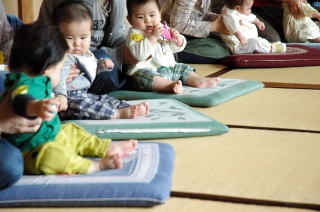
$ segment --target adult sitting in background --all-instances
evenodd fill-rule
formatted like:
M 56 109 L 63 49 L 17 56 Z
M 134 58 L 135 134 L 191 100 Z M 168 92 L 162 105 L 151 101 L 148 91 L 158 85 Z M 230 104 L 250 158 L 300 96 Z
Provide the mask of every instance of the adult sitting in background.
M 229 51 L 217 32 L 226 32 L 220 16 L 218 14 L 212 13 L 210 8 L 211 0 L 163 0 L 161 5 L 163 14 L 162 19 L 168 23 L 170 27 L 174 28 L 186 37 L 187 41 L 187 45 L 183 52 L 178 53 L 178 62 L 187 63 L 215 63 L 216 60 L 229 55 Z

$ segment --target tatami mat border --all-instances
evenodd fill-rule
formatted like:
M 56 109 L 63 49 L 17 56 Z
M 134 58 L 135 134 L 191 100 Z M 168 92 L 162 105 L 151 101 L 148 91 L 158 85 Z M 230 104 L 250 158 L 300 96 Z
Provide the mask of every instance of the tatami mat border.
M 320 205 L 318 204 L 298 203 L 292 202 L 276 201 L 270 200 L 256 199 L 237 197 L 218 195 L 209 194 L 195 193 L 172 191 L 171 194 L 172 197 L 188 198 L 205 200 L 218 201 L 232 203 L 237 203 L 255 205 L 272 206 L 281 207 L 294 208 L 305 209 L 320 210 Z
M 265 86 L 265 88 L 279 88 L 298 89 L 307 89 L 320 90 L 320 84 L 311 84 L 293 83 L 289 83 L 271 82 L 262 82 Z M 228 72 L 232 71 L 235 67 L 226 67 L 221 70 L 212 74 L 211 74 L 206 77 L 218 77 Z

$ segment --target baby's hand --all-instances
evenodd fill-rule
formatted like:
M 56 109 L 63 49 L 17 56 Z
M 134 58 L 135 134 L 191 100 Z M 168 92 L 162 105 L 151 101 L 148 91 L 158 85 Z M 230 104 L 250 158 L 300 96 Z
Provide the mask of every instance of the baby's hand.
M 313 14 L 313 17 L 320 21 L 320 13 L 318 12 L 317 12 Z
M 181 47 L 182 46 L 184 41 L 181 35 L 178 30 L 177 30 L 173 28 L 170 29 L 170 30 L 172 34 L 174 39 L 176 40 L 177 46 Z
M 103 65 L 105 69 L 112 69 L 114 66 L 114 64 L 112 60 L 108 58 L 104 59 L 103 60 Z
M 58 106 L 57 104 L 58 108 L 58 112 L 62 111 L 66 111 L 68 107 L 68 104 L 67 97 L 63 95 L 57 95 L 56 97 L 59 102 Z
M 151 35 L 155 37 L 157 41 L 159 38 L 160 40 L 160 37 L 164 30 L 160 25 L 156 26 L 155 26 L 151 33 Z
M 264 22 L 258 21 L 256 25 L 258 29 L 261 29 L 259 30 L 264 31 L 265 29 L 265 24 L 263 23 Z
M 28 103 L 27 110 L 28 117 L 29 116 L 35 116 L 39 117 L 45 121 L 50 121 L 56 114 L 57 110 L 57 106 L 59 103 L 59 101 L 55 98 L 47 98 L 49 99 L 39 100 L 34 100 Z
M 244 38 L 239 40 L 241 41 L 240 42 L 241 46 L 244 46 L 248 44 L 248 40 Z

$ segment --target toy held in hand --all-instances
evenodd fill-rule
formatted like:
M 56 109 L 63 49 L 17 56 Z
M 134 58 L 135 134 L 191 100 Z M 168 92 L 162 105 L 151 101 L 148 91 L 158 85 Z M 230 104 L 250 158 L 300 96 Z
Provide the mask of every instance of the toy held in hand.
M 164 26 L 163 24 L 162 28 L 164 29 L 164 31 L 161 35 L 164 39 L 169 40 L 174 40 L 175 38 L 175 37 L 172 33 L 169 27 L 165 24 Z

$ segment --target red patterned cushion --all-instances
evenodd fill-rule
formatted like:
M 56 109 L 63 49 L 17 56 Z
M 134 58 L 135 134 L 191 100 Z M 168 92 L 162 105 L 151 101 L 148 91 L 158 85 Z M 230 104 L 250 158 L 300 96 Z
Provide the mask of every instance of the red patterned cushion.
M 228 56 L 220 60 L 220 63 L 228 66 L 239 67 L 283 67 L 306 66 L 315 66 L 320 65 L 320 50 L 314 48 L 310 48 L 302 45 L 287 45 L 287 51 L 284 53 L 257 54 L 236 54 Z

